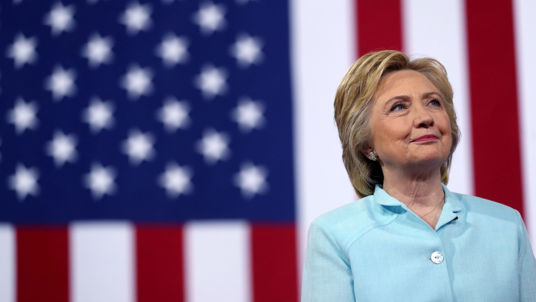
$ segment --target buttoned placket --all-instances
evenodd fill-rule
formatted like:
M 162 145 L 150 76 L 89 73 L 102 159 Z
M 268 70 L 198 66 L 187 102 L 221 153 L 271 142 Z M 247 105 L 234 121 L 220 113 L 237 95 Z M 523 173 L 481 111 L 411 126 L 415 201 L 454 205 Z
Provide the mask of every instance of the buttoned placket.
M 422 225 L 434 239 L 434 246 L 428 252 L 429 257 L 422 260 L 428 262 L 430 269 L 440 269 L 445 276 L 448 283 L 448 289 L 447 291 L 448 295 L 444 301 L 454 301 L 453 290 L 452 277 L 448 268 L 449 261 L 445 245 L 440 235 L 441 230 L 448 227 L 452 223 L 456 223 L 458 218 L 457 211 L 453 211 L 446 201 L 440 217 L 434 229 L 425 221 L 405 205 L 403 203 L 402 207 L 407 211 L 406 214 L 412 216 L 416 222 Z M 445 208 L 446 205 L 449 209 Z
M 445 186 L 443 186 L 445 194 L 445 202 L 439 219 L 434 229 L 426 222 L 404 204 L 389 195 L 381 189 L 382 200 L 379 203 L 392 209 L 399 206 L 404 211 L 397 211 L 396 215 L 409 215 L 413 218 L 412 220 L 427 229 L 430 235 L 434 237 L 435 245 L 428 253 L 429 257 L 422 260 L 428 262 L 430 266 L 430 269 L 441 269 L 447 278 L 449 288 L 448 295 L 444 301 L 454 301 L 453 291 L 452 277 L 448 268 L 449 261 L 443 240 L 439 234 L 446 228 L 458 222 L 461 210 L 461 206 L 457 200 L 453 199 L 451 194 Z

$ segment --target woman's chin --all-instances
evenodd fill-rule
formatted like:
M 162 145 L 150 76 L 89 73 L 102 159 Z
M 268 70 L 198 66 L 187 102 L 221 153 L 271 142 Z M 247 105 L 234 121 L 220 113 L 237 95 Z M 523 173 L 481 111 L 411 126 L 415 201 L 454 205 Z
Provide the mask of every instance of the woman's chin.
M 432 154 L 425 156 L 420 156 L 411 160 L 408 162 L 408 166 L 412 168 L 424 169 L 424 170 L 428 171 L 436 169 L 440 169 L 440 168 L 446 160 L 447 159 L 443 156 L 438 154 L 439 155 L 430 155 Z

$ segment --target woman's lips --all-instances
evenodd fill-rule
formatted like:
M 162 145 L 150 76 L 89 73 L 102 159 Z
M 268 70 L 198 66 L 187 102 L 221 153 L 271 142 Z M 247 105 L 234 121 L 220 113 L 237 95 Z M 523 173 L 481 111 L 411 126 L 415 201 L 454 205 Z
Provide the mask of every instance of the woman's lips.
M 433 141 L 438 140 L 438 137 L 434 135 L 426 135 L 419 137 L 411 141 L 414 142 L 422 142 Z

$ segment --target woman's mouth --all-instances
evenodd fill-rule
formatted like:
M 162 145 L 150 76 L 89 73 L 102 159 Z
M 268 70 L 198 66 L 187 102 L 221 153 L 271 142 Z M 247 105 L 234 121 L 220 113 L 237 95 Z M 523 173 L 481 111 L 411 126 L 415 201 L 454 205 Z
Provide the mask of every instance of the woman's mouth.
M 438 137 L 434 135 L 424 135 L 422 136 L 417 138 L 411 141 L 414 142 L 423 142 L 434 141 L 438 140 Z

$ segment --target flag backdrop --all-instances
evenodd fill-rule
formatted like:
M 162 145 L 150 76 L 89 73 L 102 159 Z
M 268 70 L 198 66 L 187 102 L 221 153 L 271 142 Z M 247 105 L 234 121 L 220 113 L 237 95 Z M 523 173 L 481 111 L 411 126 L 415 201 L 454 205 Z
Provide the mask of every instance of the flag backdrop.
M 332 115 L 332 101 L 337 85 L 348 67 L 361 53 L 384 48 L 403 50 L 413 57 L 433 56 L 445 64 L 451 80 L 462 138 L 454 157 L 449 186 L 452 190 L 492 199 L 514 207 L 523 214 L 532 237 L 536 241 L 536 117 L 535 93 L 536 45 L 536 4 L 531 0 L 465 1 L 386 0 L 382 1 L 268 1 L 264 0 L 208 1 L 172 0 L 150 1 L 48 1 L 16 0 L 0 3 L 0 301 L 68 301 L 297 301 L 307 226 L 315 216 L 356 199 L 341 162 L 341 152 Z

